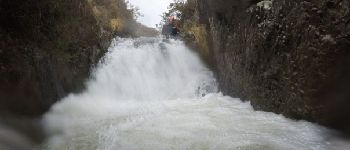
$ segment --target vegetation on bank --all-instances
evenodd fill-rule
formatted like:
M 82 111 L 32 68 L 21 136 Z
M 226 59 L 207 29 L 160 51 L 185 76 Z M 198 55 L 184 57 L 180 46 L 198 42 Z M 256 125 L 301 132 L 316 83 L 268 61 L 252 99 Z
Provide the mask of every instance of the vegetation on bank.
M 209 64 L 211 64 L 210 61 L 210 57 L 211 53 L 210 52 L 210 48 L 209 44 L 210 42 L 208 39 L 210 35 L 207 31 L 206 25 L 200 22 L 199 18 L 198 17 L 196 9 L 197 5 L 195 0 L 175 0 L 168 6 L 168 11 L 163 14 L 163 18 L 162 22 L 166 22 L 168 17 L 172 16 L 176 16 L 178 18 L 177 23 L 176 21 L 178 28 L 179 26 L 181 32 L 181 36 L 185 41 L 190 46 L 197 50 L 203 59 Z

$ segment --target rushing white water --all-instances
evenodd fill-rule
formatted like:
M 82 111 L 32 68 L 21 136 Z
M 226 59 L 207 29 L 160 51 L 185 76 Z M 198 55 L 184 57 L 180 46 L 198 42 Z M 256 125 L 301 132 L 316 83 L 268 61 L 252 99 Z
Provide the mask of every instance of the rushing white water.
M 212 74 L 201 62 L 196 55 L 187 48 L 179 41 L 163 42 L 159 39 L 141 38 L 136 40 L 126 39 L 120 39 L 112 45 L 109 52 L 94 73 L 94 78 L 87 84 L 88 88 L 84 93 L 71 95 L 57 103 L 43 119 L 49 138 L 42 149 L 65 150 L 133 150 L 146 149 L 150 150 L 177 149 L 210 149 L 214 150 L 222 149 L 257 150 L 263 149 L 270 150 L 293 150 L 310 149 L 315 150 L 338 149 L 349 149 L 347 143 L 343 141 L 332 131 L 320 126 L 303 121 L 294 121 L 272 113 L 254 111 L 249 103 L 242 102 L 238 99 L 224 96 L 217 91 L 215 79 Z

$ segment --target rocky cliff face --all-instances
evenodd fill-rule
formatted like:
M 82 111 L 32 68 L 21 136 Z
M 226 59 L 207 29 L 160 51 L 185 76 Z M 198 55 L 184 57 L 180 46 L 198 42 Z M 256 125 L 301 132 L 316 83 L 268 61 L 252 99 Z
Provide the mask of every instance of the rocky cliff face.
M 0 45 L 0 73 L 1 77 L 0 82 L 0 109 L 2 113 L 8 113 L 22 115 L 39 115 L 46 111 L 50 105 L 71 91 L 78 91 L 82 89 L 85 78 L 88 77 L 89 70 L 99 59 L 104 53 L 108 47 L 111 39 L 116 35 L 132 36 L 132 29 L 126 28 L 124 24 L 134 22 L 132 10 L 128 10 L 124 1 L 114 0 L 78 0 L 74 1 L 68 0 L 40 0 L 34 1 L 24 0 L 2 0 L 0 7 L 0 36 L 1 40 Z M 123 26 L 120 22 L 124 22 Z
M 0 0 L 0 7 L 0 106 L 0 122 L 6 122 L 15 125 L 25 124 L 29 125 L 30 119 L 22 119 L 20 118 L 37 117 L 49 109 L 50 106 L 58 100 L 71 92 L 78 92 L 83 89 L 85 80 L 89 75 L 89 70 L 98 62 L 100 58 L 106 51 L 113 37 L 118 36 L 137 36 L 135 28 L 141 28 L 148 32 L 143 32 L 140 34 L 157 34 L 151 29 L 145 28 L 134 20 L 134 14 L 133 10 L 128 9 L 124 0 L 12 0 Z M 28 127 L 23 127 L 27 130 L 32 128 Z
M 99 60 L 106 51 L 112 39 L 116 36 L 131 37 L 158 34 L 154 29 L 147 28 L 135 21 L 135 15 L 134 10 L 128 9 L 124 0 L 14 0 L 1 0 L 0 3 L 0 118 L 0 130 L 3 130 L 4 123 L 28 134 L 40 141 L 40 131 L 35 129 L 38 125 L 36 118 L 48 110 L 51 105 L 61 98 L 72 92 L 80 92 L 84 87 L 84 81 L 89 75 L 89 71 Z M 0 138 L 0 148 L 2 143 L 3 138 Z
M 251 101 L 252 105 L 259 110 L 271 111 L 283 114 L 289 117 L 299 119 L 305 119 L 344 130 L 350 130 L 350 106 L 350 90 L 348 86 L 350 82 L 350 0 L 344 0 L 278 0 L 273 1 L 265 0 L 237 0 L 233 1 L 225 0 L 189 0 L 185 7 L 180 7 L 182 11 L 186 10 L 181 21 L 186 33 L 186 37 L 195 41 L 200 45 L 206 45 L 211 49 L 204 54 L 215 67 L 221 88 L 225 94 Z M 205 32 L 204 37 L 188 26 L 203 26 L 202 32 Z M 205 43 L 200 43 L 201 39 L 207 39 Z

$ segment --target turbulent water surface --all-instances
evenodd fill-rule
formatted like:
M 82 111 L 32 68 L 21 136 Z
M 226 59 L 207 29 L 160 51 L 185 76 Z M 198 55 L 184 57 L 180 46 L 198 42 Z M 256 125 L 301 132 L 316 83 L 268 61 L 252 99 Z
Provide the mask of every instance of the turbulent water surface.
M 170 41 L 164 42 L 160 39 L 154 38 L 142 38 L 138 39 L 118 39 L 111 47 L 107 55 L 94 72 L 94 76 L 87 84 L 87 90 L 80 94 L 70 95 L 52 107 L 43 119 L 44 124 L 49 137 L 41 149 L 64 150 L 107 150 L 172 149 L 209 149 L 216 150 L 223 149 L 256 150 L 264 149 L 269 150 L 297 150 L 306 149 L 315 150 L 338 149 L 349 149 L 348 144 L 342 140 L 332 131 L 323 127 L 303 121 L 294 121 L 272 113 L 254 111 L 249 103 L 242 102 L 238 99 L 224 96 L 217 91 L 216 83 L 212 72 L 205 67 L 196 55 L 187 48 L 179 41 Z

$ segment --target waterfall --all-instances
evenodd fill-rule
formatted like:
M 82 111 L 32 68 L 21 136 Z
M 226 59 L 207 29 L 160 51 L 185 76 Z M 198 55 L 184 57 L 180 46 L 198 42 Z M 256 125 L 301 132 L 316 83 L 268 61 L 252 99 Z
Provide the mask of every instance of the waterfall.
M 349 145 L 339 137 L 335 131 L 304 121 L 295 121 L 273 113 L 254 111 L 249 102 L 243 102 L 236 98 L 224 96 L 218 91 L 214 75 L 201 61 L 195 53 L 185 46 L 183 42 L 174 40 L 164 41 L 159 38 L 140 38 L 136 39 L 116 39 L 111 46 L 109 51 L 97 67 L 93 70 L 91 79 L 86 84 L 87 89 L 79 94 L 71 94 L 53 106 L 49 112 L 43 117 L 43 123 L 48 134 L 48 138 L 40 149 L 65 150 L 136 150 L 143 149 L 152 150 L 157 149 L 161 150 L 168 149 L 208 149 L 215 150 L 222 149 L 257 150 L 265 149 L 270 150 L 296 150 L 305 149 L 316 150 L 339 149 L 348 149 Z

